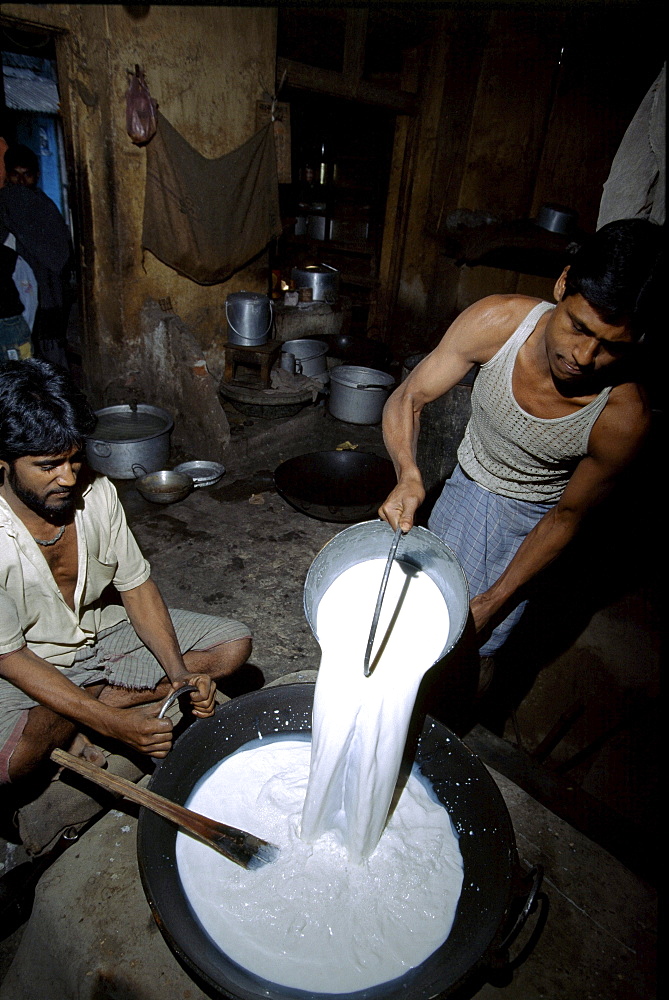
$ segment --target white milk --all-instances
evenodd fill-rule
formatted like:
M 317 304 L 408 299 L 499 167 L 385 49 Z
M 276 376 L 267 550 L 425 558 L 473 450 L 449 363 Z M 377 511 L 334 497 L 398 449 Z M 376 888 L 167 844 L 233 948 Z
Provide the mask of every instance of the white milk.
M 423 675 L 445 646 L 449 616 L 441 594 L 429 578 L 395 562 L 390 575 L 372 660 L 383 645 L 371 677 L 364 678 L 363 659 L 385 560 L 372 560 L 343 572 L 324 595 L 318 608 L 317 630 L 323 653 L 315 695 L 312 745 L 305 740 L 263 741 L 224 760 L 199 784 L 187 804 L 193 809 L 256 834 L 280 846 L 278 861 L 248 872 L 186 835 L 177 834 L 177 862 L 185 893 L 207 933 L 233 961 L 273 983 L 313 992 L 348 993 L 395 979 L 424 961 L 449 936 L 463 879 L 462 859 L 449 815 L 413 773 L 388 816 L 416 691 Z
M 386 562 L 378 558 L 354 566 L 343 572 L 326 591 L 317 609 L 316 631 L 323 651 L 314 700 L 311 775 L 302 821 L 302 836 L 311 843 L 329 829 L 336 832 L 352 860 L 358 862 L 369 856 L 378 843 L 394 792 L 412 710 L 421 679 L 446 645 L 449 627 L 448 609 L 437 585 L 425 574 L 395 560 L 392 565 L 371 656 L 372 675 L 365 678 L 363 663 L 376 602 Z

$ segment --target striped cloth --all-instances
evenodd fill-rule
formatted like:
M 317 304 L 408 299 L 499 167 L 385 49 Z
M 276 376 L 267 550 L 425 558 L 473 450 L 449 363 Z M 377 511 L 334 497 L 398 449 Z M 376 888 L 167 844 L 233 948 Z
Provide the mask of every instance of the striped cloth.
M 472 597 L 486 591 L 499 577 L 508 566 L 523 540 L 553 504 L 520 501 L 495 494 L 478 485 L 465 474 L 458 464 L 443 490 L 433 509 L 427 526 L 455 552 L 465 572 Z M 494 630 L 479 651 L 482 656 L 491 656 L 500 649 L 523 614 L 528 601 L 522 601 L 517 604 L 508 616 Z

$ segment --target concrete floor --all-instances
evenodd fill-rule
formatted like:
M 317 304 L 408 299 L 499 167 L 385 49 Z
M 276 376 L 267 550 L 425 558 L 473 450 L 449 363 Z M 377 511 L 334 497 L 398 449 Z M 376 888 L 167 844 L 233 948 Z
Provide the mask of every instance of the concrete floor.
M 306 572 L 321 546 L 345 526 L 302 516 L 273 490 L 272 471 L 285 459 L 314 450 L 329 450 L 347 441 L 367 451 L 385 455 L 379 428 L 344 424 L 329 416 L 323 407 L 310 406 L 287 420 L 252 419 L 228 409 L 233 438 L 225 458 L 226 475 L 217 486 L 195 491 L 181 503 L 163 507 L 144 502 L 130 483 L 117 483 L 130 522 L 168 604 L 239 618 L 249 624 L 255 638 L 251 661 L 262 671 L 266 683 L 318 668 L 319 650 L 303 614 L 302 593 Z M 496 682 L 481 708 L 480 721 L 500 738 L 506 777 L 522 785 L 513 752 L 530 761 L 540 774 L 566 779 L 559 785 L 547 784 L 559 799 L 565 787 L 575 786 L 623 821 L 653 825 L 657 791 L 652 708 L 659 674 L 658 613 L 654 581 L 629 573 L 630 560 L 624 562 L 623 580 L 604 588 L 605 596 L 571 614 L 560 643 L 554 641 L 556 630 L 546 617 L 535 621 Z M 20 847 L 0 841 L 0 865 L 9 868 L 20 858 Z M 24 927 L 0 949 L 0 976 L 9 964 Z M 562 736 L 546 761 L 542 742 L 562 720 L 553 738 Z M 597 587 L 580 568 L 579 592 Z M 514 688 L 520 702 L 511 714 L 507 690 Z M 546 641 L 547 651 L 533 659 L 537 637 Z M 578 993 L 552 993 L 552 1000 L 570 1000 Z M 629 990 L 625 997 L 644 1000 L 651 994 Z M 556 802 L 556 812 L 564 818 L 564 802 Z M 173 464 L 196 455 L 173 455 Z M 614 996 L 605 991 L 587 996 Z

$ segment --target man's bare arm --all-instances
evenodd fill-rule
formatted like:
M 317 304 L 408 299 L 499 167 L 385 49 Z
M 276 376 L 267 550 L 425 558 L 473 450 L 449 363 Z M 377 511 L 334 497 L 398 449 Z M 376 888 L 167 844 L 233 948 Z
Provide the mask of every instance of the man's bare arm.
M 25 646 L 0 658 L 0 675 L 39 703 L 71 721 L 101 734 L 120 740 L 140 752 L 163 756 L 170 749 L 172 724 L 169 719 L 157 720 L 159 708 L 156 703 L 125 708 L 117 708 L 103 703 L 77 686 L 55 666 L 41 658 Z
M 182 656 L 169 612 L 155 582 L 150 578 L 141 585 L 120 595 L 129 619 L 139 638 L 155 656 L 176 689 L 186 684 L 193 684 L 199 689 L 190 695 L 193 714 L 204 718 L 214 714 L 216 683 L 206 674 L 189 672 Z
M 482 364 L 492 358 L 537 300 L 519 296 L 494 295 L 486 298 L 469 307 L 450 325 L 437 348 L 421 361 L 389 398 L 384 409 L 382 425 L 385 445 L 395 467 L 399 482 L 379 510 L 379 516 L 390 523 L 395 530 L 400 523 L 405 532 L 413 525 L 415 514 L 425 495 L 421 474 L 416 463 L 416 449 L 420 425 L 420 415 L 425 405 L 448 392 L 464 377 L 474 364 Z
M 471 607 L 477 631 L 483 629 L 504 607 L 524 585 L 555 560 L 576 535 L 586 514 L 600 504 L 611 492 L 621 474 L 638 453 L 649 427 L 649 413 L 645 402 L 637 386 L 624 385 L 613 391 L 609 402 L 598 419 L 590 435 L 589 452 L 579 463 L 557 505 L 546 513 L 524 540 L 507 569 L 487 591 L 473 597 Z

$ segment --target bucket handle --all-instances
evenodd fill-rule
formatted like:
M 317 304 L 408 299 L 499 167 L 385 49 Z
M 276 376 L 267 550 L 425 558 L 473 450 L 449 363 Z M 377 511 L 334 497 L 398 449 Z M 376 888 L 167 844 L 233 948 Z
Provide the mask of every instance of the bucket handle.
M 357 384 L 354 386 L 350 386 L 359 389 L 389 389 L 391 386 L 384 384 Z
M 138 467 L 141 471 L 143 476 L 147 476 L 148 474 L 147 470 L 139 463 L 136 463 L 131 466 L 132 471 L 136 478 L 143 478 L 135 471 Z
M 272 326 L 274 318 L 273 311 L 274 307 L 271 299 L 268 299 L 270 310 L 270 319 L 268 327 L 264 332 L 263 336 L 267 336 Z M 235 334 L 240 337 L 244 336 L 237 330 L 235 328 L 229 319 L 228 310 L 228 300 L 226 299 L 225 305 L 226 317 L 226 321 Z

